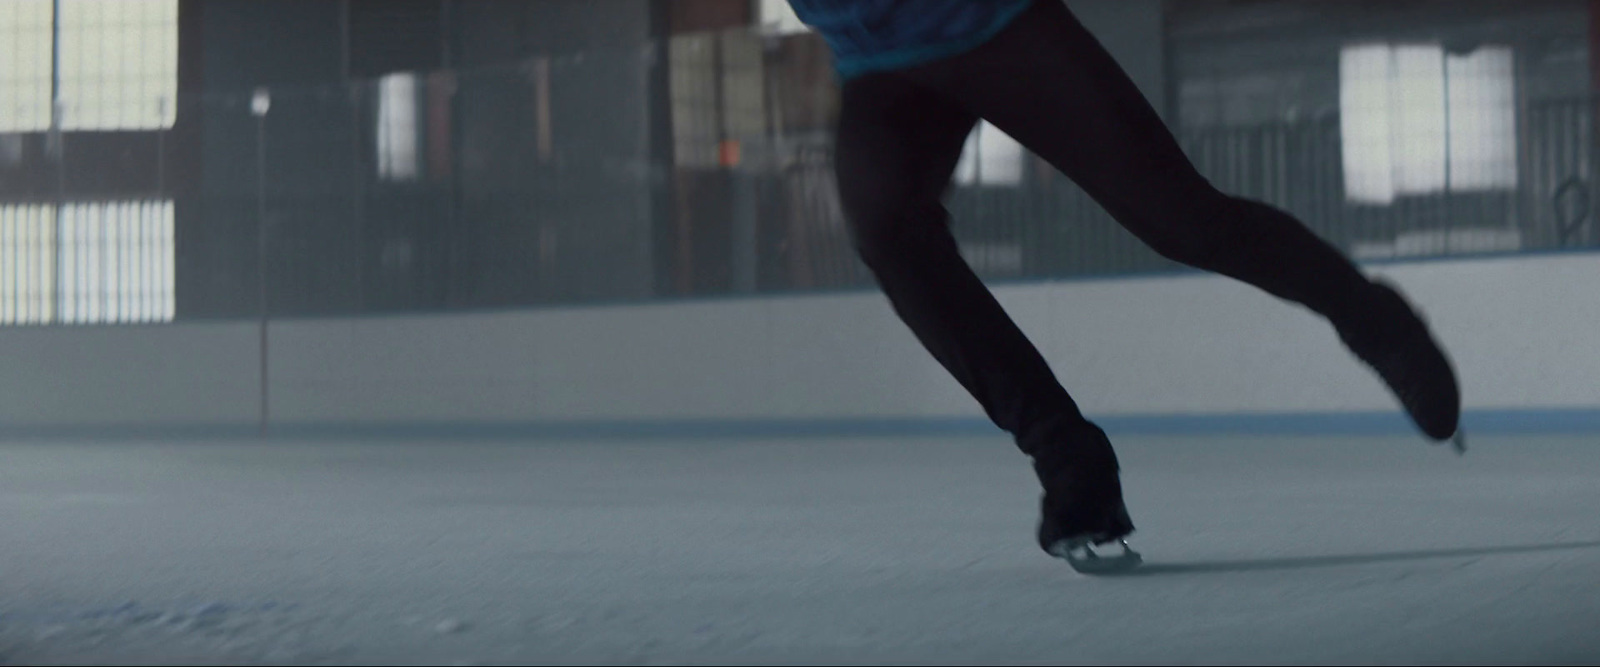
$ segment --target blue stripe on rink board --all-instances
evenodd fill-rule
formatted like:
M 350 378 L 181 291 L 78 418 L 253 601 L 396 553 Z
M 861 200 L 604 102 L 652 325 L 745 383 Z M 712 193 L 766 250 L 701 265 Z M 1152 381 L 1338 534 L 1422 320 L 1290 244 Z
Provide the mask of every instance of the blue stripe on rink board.
M 272 424 L 268 434 L 278 438 L 479 439 L 651 439 L 918 436 L 971 436 L 1002 435 L 987 419 L 966 417 L 861 418 L 804 419 L 558 420 L 503 422 L 477 421 L 300 422 Z M 1110 433 L 1128 435 L 1274 435 L 1297 436 L 1339 435 L 1352 436 L 1409 435 L 1417 432 L 1399 412 L 1341 412 L 1337 413 L 1291 413 L 1160 415 L 1117 415 L 1094 418 Z M 0 425 L 0 439 L 160 439 L 191 440 L 255 437 L 260 433 L 256 423 L 209 424 Z M 1467 435 L 1512 434 L 1600 434 L 1600 408 L 1563 409 L 1496 409 L 1467 411 L 1463 419 Z

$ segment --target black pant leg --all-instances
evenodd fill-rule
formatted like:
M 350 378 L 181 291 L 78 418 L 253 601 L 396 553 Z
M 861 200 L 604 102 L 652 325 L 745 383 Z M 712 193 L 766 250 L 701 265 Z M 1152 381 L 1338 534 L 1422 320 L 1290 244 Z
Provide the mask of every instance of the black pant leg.
M 836 171 L 841 199 L 858 251 L 899 316 L 931 354 L 976 398 L 989 417 L 1001 428 L 1013 434 L 1022 450 L 1031 454 L 1058 439 L 1063 427 L 1080 426 L 1084 419 L 1043 358 L 960 255 L 942 199 L 976 117 L 946 99 L 893 73 L 869 75 L 845 83 L 836 144 Z
M 966 54 L 909 70 L 905 76 L 956 101 L 970 112 L 989 121 L 1070 177 L 1124 226 L 1160 254 L 1176 261 L 1246 282 L 1283 299 L 1301 304 L 1339 324 L 1358 318 L 1371 293 L 1369 281 L 1351 261 L 1288 213 L 1263 203 L 1222 194 L 1198 173 L 1162 120 L 1127 75 L 1060 0 L 1040 0 L 987 45 Z

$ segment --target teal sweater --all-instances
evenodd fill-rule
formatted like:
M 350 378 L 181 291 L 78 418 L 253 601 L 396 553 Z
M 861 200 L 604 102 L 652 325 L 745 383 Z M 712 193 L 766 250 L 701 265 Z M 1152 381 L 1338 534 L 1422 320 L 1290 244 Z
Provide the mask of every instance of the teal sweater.
M 1001 31 L 1030 5 L 1033 0 L 788 0 L 799 18 L 820 33 L 833 52 L 835 65 L 841 78 L 846 79 L 872 72 L 900 69 L 954 56 L 982 45 Z

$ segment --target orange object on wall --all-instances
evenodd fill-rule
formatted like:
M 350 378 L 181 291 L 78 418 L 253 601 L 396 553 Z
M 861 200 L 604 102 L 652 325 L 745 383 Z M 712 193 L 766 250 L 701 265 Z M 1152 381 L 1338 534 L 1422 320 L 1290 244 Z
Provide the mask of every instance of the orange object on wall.
M 736 166 L 740 163 L 741 157 L 741 144 L 736 140 L 723 140 L 719 145 L 719 164 L 724 167 L 729 167 Z

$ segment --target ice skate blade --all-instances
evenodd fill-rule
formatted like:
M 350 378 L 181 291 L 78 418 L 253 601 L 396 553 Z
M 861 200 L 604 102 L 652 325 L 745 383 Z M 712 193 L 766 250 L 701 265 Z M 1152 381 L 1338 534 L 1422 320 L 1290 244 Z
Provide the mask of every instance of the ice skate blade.
M 1464 455 L 1467 450 L 1464 430 L 1458 429 L 1455 435 L 1451 438 L 1450 443 L 1453 449 L 1458 456 Z
M 1050 549 L 1051 555 L 1066 560 L 1071 568 L 1080 574 L 1091 575 L 1111 574 L 1132 569 L 1142 563 L 1142 556 L 1131 549 L 1125 540 L 1118 539 L 1122 553 L 1112 556 L 1098 554 L 1087 540 L 1075 543 L 1076 541 L 1061 541 Z

